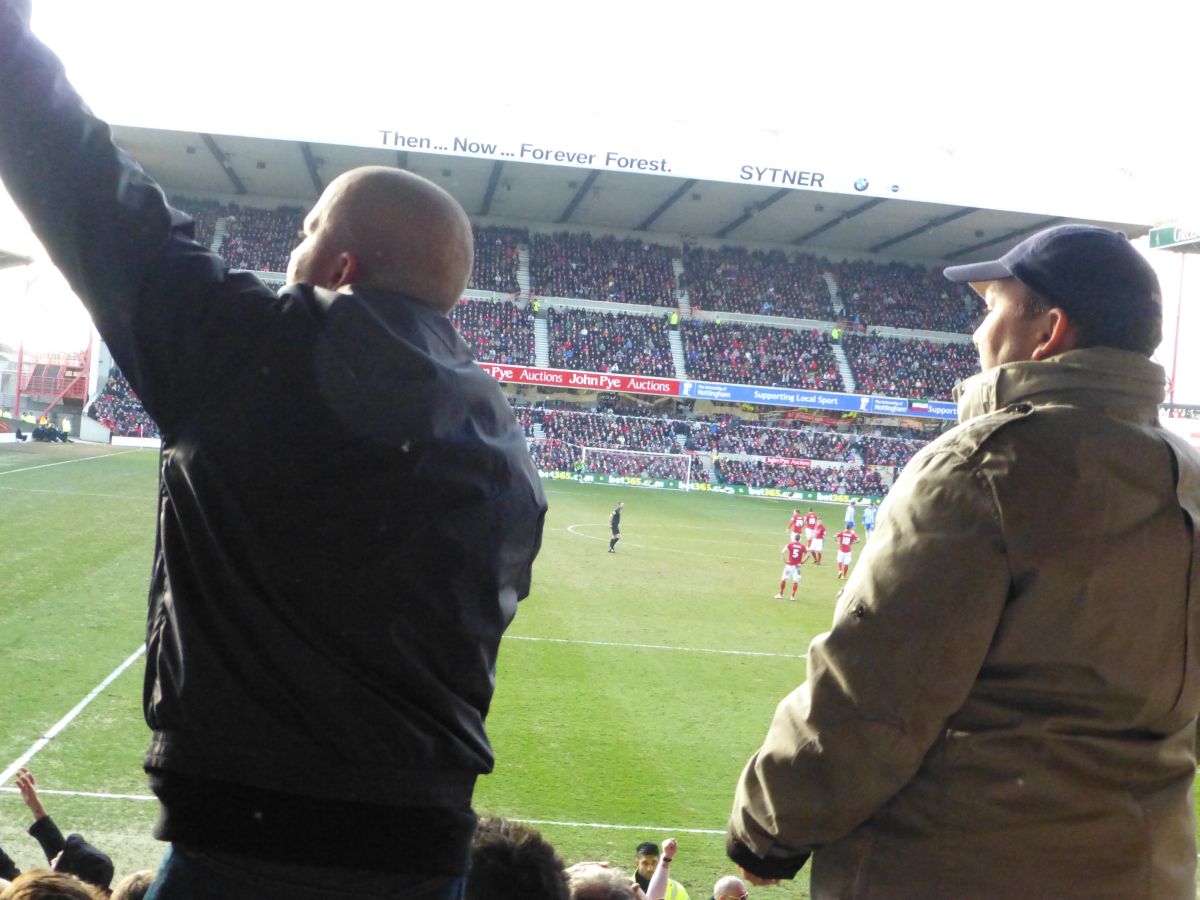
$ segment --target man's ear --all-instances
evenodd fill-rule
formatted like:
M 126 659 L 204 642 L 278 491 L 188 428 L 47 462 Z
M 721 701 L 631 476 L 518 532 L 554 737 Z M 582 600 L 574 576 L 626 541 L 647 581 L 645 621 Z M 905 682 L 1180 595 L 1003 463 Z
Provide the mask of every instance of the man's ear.
M 335 290 L 352 285 L 357 278 L 359 266 L 357 256 L 349 251 L 343 251 L 338 256 L 330 280 L 330 289 Z
M 1032 352 L 1031 359 L 1036 362 L 1077 348 L 1077 336 L 1076 329 L 1063 308 L 1054 307 L 1044 313 L 1045 326 L 1039 342 Z

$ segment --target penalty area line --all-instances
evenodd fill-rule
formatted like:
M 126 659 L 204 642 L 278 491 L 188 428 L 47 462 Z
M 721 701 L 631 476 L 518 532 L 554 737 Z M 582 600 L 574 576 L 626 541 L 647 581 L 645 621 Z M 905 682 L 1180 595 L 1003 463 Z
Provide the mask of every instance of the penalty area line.
M 136 449 L 117 451 L 116 452 L 100 454 L 93 456 L 83 457 L 38 465 L 0 471 L 0 476 L 15 474 L 51 467 L 59 466 L 67 464 L 93 460 L 109 458 L 134 452 L 136 452 Z
M 659 650 L 741 656 L 784 658 L 789 659 L 806 659 L 807 654 L 793 654 L 759 651 L 752 651 L 710 648 L 700 648 L 634 643 L 615 642 L 514 635 L 505 635 L 504 640 L 513 640 L 621 648 Z
M 144 643 L 62 718 L 52 726 L 19 757 L 0 773 L 0 784 L 7 782 L 30 760 L 61 732 L 106 688 L 138 659 L 144 654 L 146 648 Z

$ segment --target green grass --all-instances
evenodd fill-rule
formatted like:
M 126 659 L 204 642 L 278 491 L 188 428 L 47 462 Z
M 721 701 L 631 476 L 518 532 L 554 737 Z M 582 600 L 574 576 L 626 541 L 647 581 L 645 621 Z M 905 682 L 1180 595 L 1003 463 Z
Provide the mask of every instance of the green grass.
M 838 586 L 832 551 L 822 567 L 805 566 L 800 603 L 775 602 L 790 505 L 746 498 L 548 482 L 550 512 L 531 596 L 523 602 L 501 650 L 495 699 L 487 724 L 497 753 L 496 771 L 476 789 L 477 809 L 535 822 L 568 862 L 603 858 L 628 867 L 637 843 L 677 835 L 681 844 L 674 874 L 697 900 L 707 897 L 716 878 L 733 870 L 722 852 L 724 828 L 739 771 L 764 734 L 777 701 L 804 679 L 804 655 L 811 637 L 828 627 Z M 75 445 L 0 447 L 0 769 L 9 765 L 141 644 L 155 521 L 157 453 Z M 138 660 L 29 763 L 44 790 L 127 795 L 135 799 L 45 794 L 44 801 L 64 831 L 79 831 L 113 856 L 119 873 L 156 865 L 164 847 L 149 837 L 156 811 L 139 766 L 149 736 L 140 714 L 142 664 Z M 36 843 L 23 834 L 28 812 L 8 784 L 0 788 L 0 843 L 23 867 L 38 864 Z M 606 554 L 609 514 L 618 501 L 626 502 L 618 554 Z M 766 894 L 781 899 L 807 896 L 807 874 Z M 843 507 L 814 504 L 838 530 Z

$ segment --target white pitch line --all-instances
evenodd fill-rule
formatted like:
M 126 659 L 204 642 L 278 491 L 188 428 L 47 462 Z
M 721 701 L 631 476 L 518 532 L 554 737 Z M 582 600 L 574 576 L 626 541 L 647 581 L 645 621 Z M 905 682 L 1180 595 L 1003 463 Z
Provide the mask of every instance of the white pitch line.
M 511 816 L 514 820 L 532 825 L 635 831 L 654 833 L 681 833 L 711 835 L 722 835 L 726 833 L 723 829 L 710 829 L 618 824 L 524 818 L 520 816 Z M 127 800 L 139 802 L 156 802 L 157 798 L 152 795 L 126 794 L 45 789 L 39 787 L 38 793 L 42 795 L 111 800 Z M 18 789 L 13 787 L 0 787 L 0 793 L 18 794 Z
M 111 453 L 99 454 L 95 456 L 84 457 L 56 462 L 25 467 L 4 471 L 0 471 L 0 476 L 14 474 L 73 463 L 111 457 L 136 452 L 136 449 L 129 449 Z
M 720 829 L 676 828 L 653 826 L 612 824 L 533 819 L 528 819 L 517 816 L 512 816 L 515 820 L 529 824 L 584 828 L 636 831 L 642 832 L 671 834 L 680 833 L 711 835 L 724 835 L 727 831 Z
M 743 656 L 768 657 L 792 659 L 806 659 L 807 654 L 792 654 L 757 651 L 684 647 L 676 646 L 613 642 L 514 635 L 506 635 L 503 640 L 514 640 L 624 648 L 659 650 Z
M 0 784 L 7 782 L 22 767 L 60 733 L 109 685 L 146 651 L 144 643 L 61 719 L 50 728 L 23 754 L 0 773 Z
M 128 800 L 143 802 L 153 802 L 158 799 L 152 795 L 124 794 L 45 789 L 39 786 L 37 790 L 40 795 L 46 795 L 95 799 Z M 19 789 L 15 787 L 0 787 L 0 793 L 9 793 L 14 794 L 19 793 Z

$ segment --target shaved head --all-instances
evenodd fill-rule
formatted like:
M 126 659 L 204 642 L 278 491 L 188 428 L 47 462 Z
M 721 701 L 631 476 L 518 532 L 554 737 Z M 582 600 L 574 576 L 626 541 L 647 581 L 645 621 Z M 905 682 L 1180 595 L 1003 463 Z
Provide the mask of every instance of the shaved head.
M 449 193 L 426 179 L 400 169 L 374 166 L 350 170 L 330 183 L 304 222 L 305 239 L 291 256 L 288 279 L 337 290 L 351 285 L 404 294 L 447 313 L 460 298 L 470 278 L 473 259 L 472 227 L 463 209 Z

